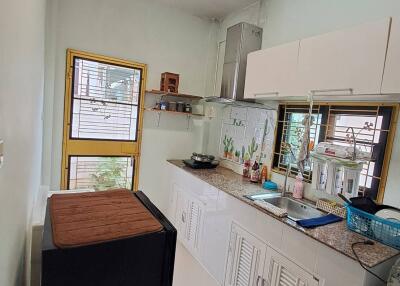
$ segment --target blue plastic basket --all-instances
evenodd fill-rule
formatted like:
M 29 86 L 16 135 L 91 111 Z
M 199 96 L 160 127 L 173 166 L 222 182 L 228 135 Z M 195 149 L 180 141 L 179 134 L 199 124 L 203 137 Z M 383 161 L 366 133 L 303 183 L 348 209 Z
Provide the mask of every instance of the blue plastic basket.
M 349 205 L 346 205 L 347 211 L 347 225 L 349 229 L 367 237 L 393 247 L 400 250 L 400 223 L 393 221 L 381 218 L 353 207 Z

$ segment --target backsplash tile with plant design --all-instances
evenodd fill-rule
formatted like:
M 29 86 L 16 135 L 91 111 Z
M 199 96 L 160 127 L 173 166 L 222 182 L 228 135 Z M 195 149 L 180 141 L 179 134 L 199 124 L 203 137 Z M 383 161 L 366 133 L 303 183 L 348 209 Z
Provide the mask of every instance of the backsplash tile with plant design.
M 276 111 L 247 107 L 240 107 L 226 106 L 223 111 L 223 116 L 221 132 L 221 136 L 219 150 L 219 155 L 222 159 L 232 161 L 238 164 L 243 164 L 244 160 L 254 160 L 258 157 L 262 156 L 261 160 L 263 164 L 267 164 L 267 166 L 271 166 L 273 155 L 274 132 L 275 128 L 277 115 Z

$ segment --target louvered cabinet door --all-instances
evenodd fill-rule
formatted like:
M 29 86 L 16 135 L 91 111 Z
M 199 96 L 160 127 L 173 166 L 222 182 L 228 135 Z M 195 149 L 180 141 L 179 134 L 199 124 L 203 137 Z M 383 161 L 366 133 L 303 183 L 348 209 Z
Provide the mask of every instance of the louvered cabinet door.
M 268 248 L 266 258 L 264 273 L 264 278 L 261 285 L 270 286 L 318 286 L 319 282 L 314 276 L 300 267 L 296 264 L 291 261 L 281 254 L 271 248 Z
M 175 216 L 176 224 L 178 235 L 179 240 L 183 241 L 184 239 L 185 240 L 187 229 L 188 213 L 187 215 L 188 209 L 188 199 L 184 191 L 175 185 L 177 201 L 176 204 L 176 212 Z
M 266 250 L 266 244 L 256 238 L 240 227 L 233 223 L 232 226 L 229 245 L 229 251 L 226 266 L 225 286 L 259 286 L 262 280 L 262 274 Z
M 193 251 L 198 252 L 199 250 L 199 243 L 201 228 L 203 219 L 203 210 L 202 203 L 194 199 L 189 199 L 188 202 L 187 219 L 187 224 L 185 236 L 185 239 L 188 245 Z

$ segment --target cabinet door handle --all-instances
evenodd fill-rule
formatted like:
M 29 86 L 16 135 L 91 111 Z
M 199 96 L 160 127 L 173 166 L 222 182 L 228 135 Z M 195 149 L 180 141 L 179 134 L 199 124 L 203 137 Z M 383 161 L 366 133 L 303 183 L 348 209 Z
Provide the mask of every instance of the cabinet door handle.
M 263 278 L 262 281 L 261 286 L 269 286 L 270 283 L 268 282 L 270 281 Z
M 309 92 L 314 95 L 318 94 L 331 93 L 342 93 L 346 92 L 346 94 L 348 94 L 352 95 L 353 93 L 353 88 L 345 88 L 341 89 L 330 89 L 312 90 Z
M 256 282 L 256 286 L 259 286 L 259 282 L 261 278 L 260 274 L 259 276 L 258 274 Z
M 275 91 L 271 92 L 267 92 L 259 93 L 254 93 L 255 98 L 256 97 L 263 96 L 274 95 L 278 96 L 279 94 L 279 92 Z
M 186 213 L 182 212 L 181 217 L 182 222 L 185 223 L 185 214 Z

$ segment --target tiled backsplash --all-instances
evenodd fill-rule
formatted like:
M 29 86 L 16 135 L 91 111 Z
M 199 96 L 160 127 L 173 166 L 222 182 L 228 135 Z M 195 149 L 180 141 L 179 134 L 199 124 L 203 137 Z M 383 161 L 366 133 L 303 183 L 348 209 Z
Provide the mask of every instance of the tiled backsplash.
M 252 161 L 261 156 L 261 162 L 270 168 L 272 164 L 273 154 L 274 137 L 277 115 L 276 111 L 249 107 L 242 107 L 228 106 L 223 109 L 223 114 L 219 150 L 219 157 L 224 160 L 227 160 L 239 165 L 243 163 L 244 160 L 250 158 Z

